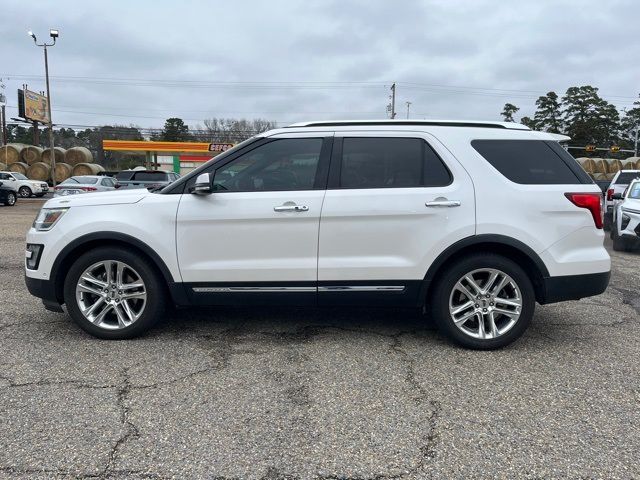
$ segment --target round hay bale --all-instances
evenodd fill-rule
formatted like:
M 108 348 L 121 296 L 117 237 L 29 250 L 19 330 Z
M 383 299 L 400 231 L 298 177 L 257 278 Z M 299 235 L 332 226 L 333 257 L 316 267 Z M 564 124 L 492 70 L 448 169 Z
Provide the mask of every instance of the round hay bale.
M 625 170 L 632 170 L 636 168 L 636 162 L 632 161 L 623 160 L 622 163 L 622 169 Z
M 9 165 L 8 166 L 8 170 L 12 172 L 21 173 L 26 175 L 27 171 L 29 167 L 26 163 L 20 162 L 15 162 Z
M 602 158 L 595 157 L 591 159 L 595 162 L 595 164 L 594 173 L 609 173 L 609 164 Z
M 13 163 L 21 162 L 20 154 L 25 145 L 15 143 L 13 144 L 8 144 L 0 147 L 0 162 L 9 165 Z
M 65 149 L 58 147 L 54 147 L 55 163 L 64 163 Z M 42 157 L 42 162 L 51 165 L 51 149 L 49 148 L 43 150 Z
M 578 162 L 587 173 L 594 173 L 596 168 L 596 163 L 593 159 L 586 157 L 581 157 L 576 159 Z
M 28 164 L 28 165 L 32 165 L 37 162 L 41 162 L 42 158 L 43 148 L 36 146 L 25 146 L 21 151 L 20 155 L 21 157 L 21 161 Z
M 622 168 L 622 162 L 617 159 L 608 158 L 604 159 L 608 164 L 609 169 L 607 173 L 615 173 L 621 170 Z
M 607 174 L 603 173 L 594 173 L 593 176 L 594 180 L 607 180 Z
M 640 169 L 640 157 L 632 156 L 633 157 L 628 157 L 626 160 L 627 164 L 626 169 Z
M 7 166 L 3 163 L 0 162 L 0 171 L 6 171 Z
M 72 166 L 82 163 L 93 163 L 93 158 L 92 154 L 90 150 L 84 147 L 72 147 L 67 150 L 65 154 L 65 158 L 64 162 Z
M 74 166 L 72 173 L 73 176 L 86 175 L 96 175 L 101 172 L 104 172 L 104 168 L 100 165 L 91 163 L 81 163 Z
M 73 167 L 66 163 L 56 163 L 55 167 L 54 176 L 56 183 L 60 183 L 67 179 L 72 175 Z
M 43 162 L 37 162 L 30 166 L 29 166 L 26 174 L 29 179 L 43 181 L 48 181 L 50 177 L 51 173 L 51 166 Z

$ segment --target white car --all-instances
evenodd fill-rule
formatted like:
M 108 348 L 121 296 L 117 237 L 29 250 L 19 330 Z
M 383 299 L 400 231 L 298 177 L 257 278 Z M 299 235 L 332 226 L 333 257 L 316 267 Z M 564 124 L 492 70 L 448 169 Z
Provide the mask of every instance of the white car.
M 610 275 L 610 258 L 603 245 L 601 191 L 573 158 L 548 133 L 532 131 L 520 124 L 496 122 L 383 120 L 302 123 L 267 132 L 233 147 L 160 191 L 138 189 L 52 199 L 45 204 L 27 235 L 26 282 L 31 294 L 42 298 L 47 308 L 62 312 L 62 303 L 80 327 L 99 338 L 131 338 L 149 329 L 164 313 L 165 305 L 236 305 L 260 304 L 416 307 L 426 309 L 449 338 L 470 348 L 487 349 L 504 346 L 522 335 L 532 319 L 536 302 L 543 304 L 598 295 L 606 289 Z
M 616 202 L 614 198 L 613 198 L 615 194 L 622 194 L 630 183 L 634 180 L 640 178 L 640 170 L 622 170 L 617 172 L 612 179 L 606 191 L 604 226 L 607 230 L 612 223 L 614 207 Z
M 65 180 L 55 187 L 54 192 L 54 197 L 73 195 L 97 192 L 104 192 L 116 190 L 116 180 L 108 176 L 86 175 L 81 176 L 73 176 Z
M 629 251 L 640 247 L 640 180 L 634 180 L 623 193 L 617 193 L 612 196 L 616 203 L 614 207 L 611 233 L 611 237 L 613 241 L 613 249 L 617 251 Z
M 28 179 L 26 176 L 20 173 L 7 171 L 0 171 L 0 181 L 13 185 L 21 198 L 28 198 L 32 196 L 41 197 L 45 195 L 49 191 L 49 187 L 46 182 Z

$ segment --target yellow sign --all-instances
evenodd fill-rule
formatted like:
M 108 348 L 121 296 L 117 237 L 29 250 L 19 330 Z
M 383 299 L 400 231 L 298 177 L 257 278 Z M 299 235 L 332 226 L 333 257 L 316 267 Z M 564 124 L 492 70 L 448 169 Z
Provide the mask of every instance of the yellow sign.
M 610 150 L 612 153 L 616 153 L 620 151 L 620 146 L 612 146 L 611 145 Z
M 25 118 L 42 123 L 49 123 L 48 108 L 48 104 L 47 97 L 25 89 L 24 94 Z
M 585 147 L 585 151 L 589 152 L 593 152 L 596 151 L 596 145 L 588 145 Z

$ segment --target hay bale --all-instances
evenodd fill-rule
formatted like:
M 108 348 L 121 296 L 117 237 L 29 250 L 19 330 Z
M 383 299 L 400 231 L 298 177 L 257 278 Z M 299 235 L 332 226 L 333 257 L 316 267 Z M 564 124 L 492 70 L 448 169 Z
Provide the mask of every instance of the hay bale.
M 0 162 L 0 171 L 6 171 L 7 166 L 3 163 Z
M 72 166 L 82 163 L 93 163 L 93 158 L 92 154 L 90 150 L 84 147 L 72 147 L 67 150 L 65 154 L 65 158 L 64 162 Z
M 607 174 L 603 173 L 594 173 L 593 176 L 594 180 L 607 180 Z
M 8 144 L 0 147 L 0 162 L 8 165 L 19 162 L 21 161 L 20 154 L 25 145 L 15 143 L 13 144 Z
M 602 158 L 597 157 L 593 157 L 592 159 L 595 163 L 594 172 L 592 173 L 609 173 L 609 164 Z
M 626 169 L 640 169 L 640 157 L 632 156 L 633 157 L 629 157 L 626 159 L 627 165 Z M 629 166 L 632 165 L 634 166 Z
M 20 162 L 15 162 L 9 165 L 8 166 L 8 170 L 12 172 L 21 173 L 26 175 L 27 171 L 29 167 L 26 163 Z
M 608 163 L 608 172 L 606 173 L 615 173 L 621 170 L 622 168 L 622 163 L 620 160 L 616 159 L 608 158 L 603 159 Z
M 48 181 L 50 177 L 51 173 L 51 166 L 43 162 L 37 162 L 32 165 L 28 167 L 26 175 L 29 179 L 43 181 Z
M 58 147 L 54 147 L 55 163 L 64 163 L 64 157 L 66 152 L 64 148 Z M 49 148 L 43 151 L 42 156 L 42 162 L 51 165 L 51 149 Z
M 577 161 L 582 167 L 586 172 L 591 174 L 595 173 L 596 166 L 596 162 L 592 159 L 587 157 L 580 157 L 576 159 Z
M 91 163 L 81 163 L 74 166 L 72 173 L 73 176 L 88 175 L 96 175 L 101 172 L 104 172 L 104 168 L 100 165 Z
M 32 165 L 37 162 L 41 162 L 42 158 L 43 148 L 36 146 L 25 146 L 22 150 L 20 154 L 22 162 L 29 164 L 27 165 Z
M 73 167 L 66 163 L 56 163 L 55 167 L 54 176 L 56 183 L 60 183 L 69 178 L 72 174 Z

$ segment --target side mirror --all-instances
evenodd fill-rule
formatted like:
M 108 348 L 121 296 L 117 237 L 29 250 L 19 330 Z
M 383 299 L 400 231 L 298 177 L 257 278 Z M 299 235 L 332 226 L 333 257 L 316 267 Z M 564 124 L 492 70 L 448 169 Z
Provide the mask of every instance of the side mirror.
M 612 195 L 612 199 L 615 200 L 622 200 L 622 198 L 623 198 L 621 193 L 615 193 Z
M 209 173 L 202 173 L 197 177 L 194 185 L 191 189 L 191 193 L 205 195 L 212 193 L 211 178 Z

